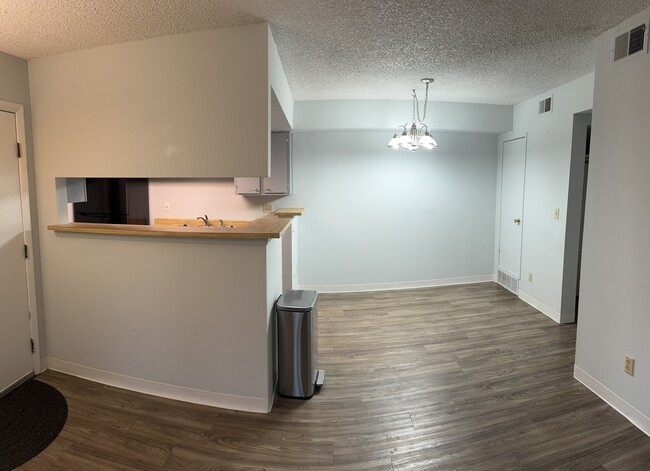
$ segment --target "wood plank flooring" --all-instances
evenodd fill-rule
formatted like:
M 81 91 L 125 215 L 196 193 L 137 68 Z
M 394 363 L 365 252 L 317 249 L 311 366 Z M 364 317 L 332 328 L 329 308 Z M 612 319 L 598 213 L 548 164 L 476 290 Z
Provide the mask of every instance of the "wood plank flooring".
M 321 295 L 319 302 L 319 342 L 320 366 L 326 370 L 325 386 L 309 401 L 277 399 L 271 414 L 252 414 L 199 406 L 130 392 L 50 371 L 38 378 L 60 389 L 69 403 L 69 419 L 62 433 L 48 449 L 19 469 L 26 471 L 41 470 L 105 471 L 110 470 L 299 470 L 320 469 L 355 470 L 650 470 L 650 439 L 572 377 L 576 326 L 558 325 L 494 283 L 450 287 L 387 292 Z

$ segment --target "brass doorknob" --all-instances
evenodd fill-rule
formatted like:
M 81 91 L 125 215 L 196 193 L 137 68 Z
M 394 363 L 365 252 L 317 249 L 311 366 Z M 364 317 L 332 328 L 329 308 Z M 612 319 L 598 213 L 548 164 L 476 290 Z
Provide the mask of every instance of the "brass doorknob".
M 515 224 L 519 225 L 521 224 L 521 220 L 520 218 L 516 218 L 515 220 L 514 218 L 514 223 L 517 223 Z

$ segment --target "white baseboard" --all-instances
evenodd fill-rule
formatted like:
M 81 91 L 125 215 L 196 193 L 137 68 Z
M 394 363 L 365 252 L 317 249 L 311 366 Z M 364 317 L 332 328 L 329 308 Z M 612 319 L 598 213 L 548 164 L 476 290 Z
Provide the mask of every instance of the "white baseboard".
M 34 377 L 34 372 L 28 372 L 22 377 L 15 381 L 11 384 L 0 391 L 0 397 L 19 386 L 31 378 Z
M 423 280 L 399 282 L 359 284 L 337 285 L 300 285 L 299 289 L 316 291 L 320 293 L 336 293 L 397 290 L 444 286 L 488 282 L 494 281 L 494 274 L 484 275 L 454 278 L 450 278 L 430 280 Z
M 521 291 L 521 288 L 518 293 L 518 297 L 523 301 L 530 305 L 541 312 L 546 315 L 557 323 L 561 323 L 561 317 L 560 313 L 552 309 L 536 299 L 529 295 Z
M 574 366 L 574 378 L 584 385 L 606 402 L 647 435 L 650 436 L 650 418 L 639 411 L 593 377 L 577 366 Z
M 269 413 L 269 401 L 264 398 L 246 397 L 213 392 L 195 389 L 147 380 L 100 370 L 53 358 L 49 356 L 46 360 L 46 368 L 92 381 L 129 390 L 186 402 L 200 404 L 215 407 L 250 412 Z

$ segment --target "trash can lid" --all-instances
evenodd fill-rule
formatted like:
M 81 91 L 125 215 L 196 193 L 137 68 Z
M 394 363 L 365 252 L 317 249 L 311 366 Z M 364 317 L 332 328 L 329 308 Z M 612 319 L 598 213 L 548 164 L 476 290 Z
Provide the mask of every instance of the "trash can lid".
M 285 311 L 306 312 L 314 309 L 317 300 L 318 294 L 316 291 L 308 290 L 290 290 L 281 295 L 277 302 L 277 308 Z

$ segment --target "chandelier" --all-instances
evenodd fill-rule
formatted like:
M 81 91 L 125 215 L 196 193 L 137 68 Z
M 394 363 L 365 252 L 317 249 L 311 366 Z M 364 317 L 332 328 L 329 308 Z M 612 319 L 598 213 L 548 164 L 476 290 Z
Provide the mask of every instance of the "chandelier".
M 425 84 L 425 98 L 422 117 L 420 119 L 420 114 L 419 105 L 415 89 L 412 90 L 412 99 L 413 103 L 412 122 L 410 126 L 406 123 L 397 127 L 393 137 L 388 143 L 388 147 L 395 149 L 406 149 L 414 151 L 419 148 L 428 149 L 433 149 L 438 147 L 437 143 L 430 134 L 428 126 L 424 122 L 427 110 L 429 84 L 435 80 L 431 78 L 424 78 L 420 80 Z M 402 128 L 403 132 L 398 137 L 398 131 Z

